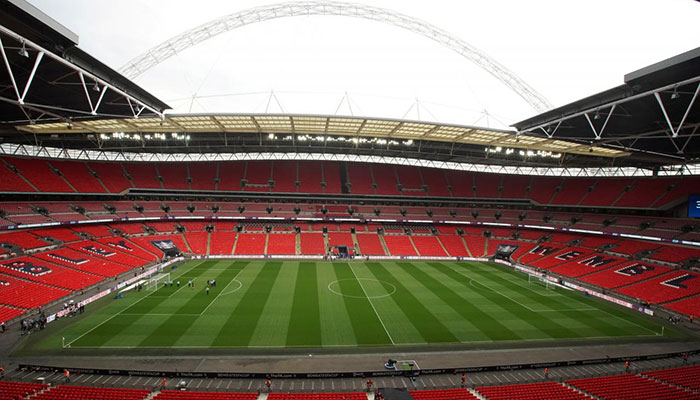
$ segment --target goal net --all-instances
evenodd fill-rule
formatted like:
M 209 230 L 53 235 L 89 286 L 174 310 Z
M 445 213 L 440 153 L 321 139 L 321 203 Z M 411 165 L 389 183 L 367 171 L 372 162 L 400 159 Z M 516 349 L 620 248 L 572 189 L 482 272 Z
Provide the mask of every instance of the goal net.
M 534 284 L 542 286 L 546 289 L 549 290 L 553 290 L 555 289 L 557 285 L 556 285 L 548 279 L 534 275 L 528 275 L 528 282 Z
M 156 290 L 164 286 L 170 282 L 170 273 L 162 273 L 151 276 L 146 284 L 146 290 Z

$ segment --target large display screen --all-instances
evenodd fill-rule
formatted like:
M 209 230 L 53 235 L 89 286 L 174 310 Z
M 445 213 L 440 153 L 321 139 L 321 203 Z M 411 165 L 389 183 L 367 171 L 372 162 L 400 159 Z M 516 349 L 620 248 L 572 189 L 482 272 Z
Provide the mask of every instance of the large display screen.
M 689 195 L 689 200 L 688 213 L 689 217 L 700 218 L 700 194 Z

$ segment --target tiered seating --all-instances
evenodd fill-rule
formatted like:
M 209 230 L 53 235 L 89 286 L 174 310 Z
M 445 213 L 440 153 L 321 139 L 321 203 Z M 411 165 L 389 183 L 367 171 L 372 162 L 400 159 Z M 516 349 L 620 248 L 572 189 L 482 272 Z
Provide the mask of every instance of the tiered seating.
M 466 389 L 439 389 L 435 390 L 413 390 L 409 391 L 410 395 L 416 400 L 474 400 L 479 399 Z
M 664 307 L 677 311 L 684 314 L 692 316 L 695 318 L 700 315 L 700 297 L 695 296 L 690 298 L 689 298 L 670 303 L 664 304 Z
M 26 310 L 4 306 L 0 306 L 0 322 L 5 322 L 10 320 L 24 313 Z M 0 393 L 3 393 L 2 386 L 2 382 L 0 382 Z M 3 399 L 0 394 L 0 399 Z
M 674 188 L 666 193 L 663 197 L 653 204 L 654 207 L 661 207 L 669 204 L 674 203 L 686 198 L 690 194 L 697 193 L 697 188 L 700 187 L 700 179 L 696 176 L 689 176 L 675 182 L 677 183 Z
M 187 180 L 187 165 L 183 163 L 172 162 L 170 163 L 159 163 L 155 166 L 163 179 L 163 187 L 166 189 L 176 189 L 185 190 L 190 189 Z
M 131 182 L 125 177 L 122 165 L 118 163 L 89 162 L 88 166 L 92 171 L 96 172 L 107 189 L 112 193 L 119 193 L 127 189 L 132 187 Z
M 342 191 L 341 187 L 340 172 L 339 163 L 331 162 L 323 162 L 323 169 L 324 181 L 326 184 L 324 191 L 326 193 L 331 193 L 336 194 Z
M 224 162 L 219 164 L 219 178 L 220 180 L 217 187 L 219 191 L 241 191 L 241 181 L 244 177 L 245 169 L 245 163 L 241 162 Z
M 67 247 L 88 255 L 94 258 L 107 260 L 114 263 L 123 264 L 132 267 L 139 267 L 145 264 L 146 260 L 140 258 L 126 252 L 123 252 L 124 250 L 114 246 L 108 246 L 96 241 L 87 240 L 69 244 L 68 243 Z
M 74 192 L 74 190 L 60 177 L 53 172 L 46 161 L 41 159 L 35 159 L 13 158 L 10 162 L 18 169 L 23 176 L 42 192 Z
M 51 228 L 45 229 L 32 230 L 32 233 L 39 237 L 44 237 L 48 236 L 62 241 L 66 243 L 73 242 L 77 241 L 81 239 L 75 232 L 67 228 Z
M 527 263 L 530 265 L 539 268 L 548 269 L 568 262 L 582 260 L 592 253 L 590 250 L 584 248 L 574 247 L 567 247 L 565 249 L 541 259 Z
M 309 233 L 305 232 L 302 232 L 300 237 L 301 243 L 301 251 L 303 255 L 325 254 L 326 251 L 324 243 L 323 234 L 314 232 Z
M 422 185 L 423 185 L 420 172 L 420 168 L 408 166 L 395 166 L 398 181 L 402 186 L 404 190 L 404 194 L 411 195 L 425 195 Z
M 469 198 L 474 197 L 474 192 L 473 188 L 474 184 L 474 176 L 471 172 L 455 171 L 447 171 L 446 175 L 449 183 L 452 189 L 452 193 L 454 197 L 467 197 Z
M 207 254 L 208 236 L 209 236 L 208 232 L 199 232 L 185 232 L 184 235 L 187 242 L 189 246 L 193 253 L 198 254 L 205 255 Z
M 466 235 L 463 237 L 473 257 L 480 257 L 484 255 L 486 248 L 486 238 L 481 235 Z
M 113 236 L 112 232 L 111 232 L 106 225 L 84 225 L 84 226 L 73 228 L 74 231 L 79 232 L 87 233 L 95 237 L 109 237 Z
M 421 168 L 420 171 L 423 178 L 424 183 L 428 186 L 428 196 L 450 196 L 450 193 L 448 189 L 448 183 L 446 179 L 444 170 L 429 168 Z
M 156 241 L 168 240 L 172 241 L 179 250 L 184 253 L 189 252 L 189 250 L 181 234 L 177 234 L 175 235 L 158 235 L 138 237 L 134 237 L 130 238 L 130 240 L 147 250 L 156 254 L 161 255 L 162 251 L 151 242 Z
M 672 271 L 671 268 L 650 264 L 652 263 L 632 261 L 620 265 L 613 268 L 602 271 L 586 276 L 580 278 L 582 281 L 606 288 L 614 288 L 635 283 L 644 280 Z
M 475 174 L 474 184 L 476 185 L 476 197 L 481 198 L 491 198 L 491 199 L 499 197 L 499 188 L 501 180 L 501 176 L 498 174 Z
M 0 234 L 0 243 L 10 243 L 20 247 L 24 249 L 30 249 L 44 247 L 49 246 L 49 243 L 39 239 L 27 231 L 18 231 L 5 233 Z
M 101 185 L 99 180 L 92 175 L 84 162 L 76 161 L 65 161 L 51 160 L 50 164 L 61 172 L 66 180 L 79 192 L 84 193 L 104 193 L 106 192 L 105 188 Z
M 618 289 L 618 292 L 639 298 L 654 303 L 661 303 L 694 295 L 700 293 L 700 276 L 694 273 L 685 271 L 676 271 L 658 277 L 653 279 Z
M 700 393 L 695 393 L 636 375 L 630 374 L 623 375 L 572 380 L 565 382 L 568 384 L 600 398 L 611 400 L 650 400 L 671 399 L 675 400 L 692 399 L 700 399 Z
M 529 193 L 529 197 L 536 203 L 544 205 L 549 204 L 551 199 L 555 192 L 555 189 L 562 183 L 562 178 L 554 177 L 539 177 L 537 178 L 533 178 L 531 185 L 531 190 Z
M 595 187 L 584 199 L 581 205 L 590 206 L 609 206 L 613 205 L 623 192 L 626 187 L 632 184 L 633 180 L 624 178 L 611 178 L 603 180 L 598 179 Z
M 272 163 L 267 161 L 251 161 L 247 163 L 246 173 L 247 185 L 244 191 L 265 192 L 267 191 L 267 185 L 272 176 Z
M 298 164 L 298 176 L 300 183 L 299 192 L 306 193 L 323 193 L 323 188 L 321 185 L 323 171 L 316 162 L 310 161 L 300 161 Z
M 362 255 L 386 255 L 382 245 L 377 234 L 373 233 L 357 233 L 356 236 Z
M 469 256 L 467 250 L 461 237 L 456 235 L 440 235 L 439 239 L 447 250 L 450 256 L 457 257 L 465 257 Z
M 351 247 L 353 246 L 353 242 L 352 235 L 346 232 L 328 232 L 328 240 L 329 246 L 334 246 L 343 245 Z
M 11 170 L 0 160 L 0 191 L 5 192 L 35 192 L 36 190 L 29 184 L 19 175 Z M 11 160 L 7 160 L 10 165 L 12 164 Z
M 273 165 L 273 178 L 275 182 L 275 187 L 271 190 L 274 192 L 284 192 L 288 193 L 297 191 L 296 183 L 297 179 L 297 163 L 294 161 L 275 161 Z
M 658 253 L 652 254 L 649 258 L 657 260 L 677 263 L 686 260 L 693 258 L 700 258 L 700 248 L 692 248 L 688 247 L 664 245 L 658 249 Z
M 234 393 L 212 392 L 182 391 L 164 390 L 154 397 L 155 400 L 255 400 L 259 394 L 256 393 Z
M 384 239 L 388 249 L 391 255 L 417 255 L 415 248 L 411 242 L 411 237 L 404 235 L 384 235 Z
M 360 392 L 338 393 L 330 393 L 332 392 L 325 393 L 321 392 L 319 393 L 270 393 L 267 398 L 270 400 L 367 400 L 367 394 Z
M 273 233 L 269 235 L 267 250 L 267 254 L 276 255 L 294 255 L 296 252 L 296 238 L 295 234 L 281 233 L 277 234 Z
M 481 394 L 490 400 L 539 400 L 543 399 L 554 400 L 583 400 L 592 399 L 592 397 L 585 395 L 559 383 L 553 382 L 541 382 L 543 383 L 522 384 L 501 386 L 481 387 L 475 389 Z
M 125 169 L 130 176 L 134 186 L 137 188 L 151 188 L 160 189 L 162 188 L 161 183 L 156 178 L 157 174 L 155 168 L 155 164 L 151 163 L 124 163 L 123 165 Z
M 645 241 L 631 240 L 623 240 L 615 245 L 615 247 L 611 248 L 610 251 L 629 255 L 633 255 L 645 250 L 658 248 L 659 244 L 654 243 Z
M 48 385 L 36 383 L 16 382 L 10 382 L 0 381 L 0 400 L 15 400 L 24 398 L 34 393 L 42 390 L 48 387 Z
M 646 178 L 644 179 L 637 179 L 630 190 L 623 195 L 614 205 L 618 207 L 636 207 L 643 208 L 650 207 L 666 190 L 666 189 L 672 180 L 667 178 Z
M 505 175 L 503 178 L 502 185 L 503 189 L 501 193 L 501 198 L 508 199 L 524 199 L 528 198 L 528 194 L 526 190 L 528 186 L 530 186 L 532 180 L 532 176 Z
M 161 232 L 174 232 L 175 230 L 175 226 L 176 226 L 175 222 L 169 221 L 171 222 L 156 222 L 150 221 L 146 224 L 156 230 L 156 231 Z
M 126 254 L 132 255 L 146 261 L 154 261 L 158 259 L 154 254 L 143 249 L 132 242 L 135 238 L 128 239 L 119 237 L 111 237 L 105 238 L 96 239 L 96 242 L 104 244 L 110 248 L 114 248 Z
M 681 367 L 661 370 L 646 372 L 643 374 L 649 377 L 676 385 L 681 386 L 695 390 L 700 392 L 700 365 L 695 365 L 693 366 Z
M 555 195 L 550 204 L 557 205 L 574 205 L 579 204 L 586 194 L 593 181 L 589 179 L 573 178 L 566 178 L 561 185 L 561 190 Z
M 118 264 L 102 259 L 95 258 L 69 248 L 62 248 L 42 253 L 36 254 L 35 257 L 50 263 L 54 263 L 71 268 L 107 277 L 118 275 L 131 269 L 130 267 Z
M 189 177 L 191 178 L 190 187 L 193 190 L 204 190 L 211 191 L 215 190 L 215 181 L 217 174 L 217 163 L 190 163 L 188 165 Z
M 217 231 L 211 232 L 210 245 L 210 254 L 232 254 L 234 242 L 235 242 L 236 234 L 235 232 L 227 231 L 218 231 L 219 227 L 217 224 Z
M 265 254 L 265 247 L 266 235 L 261 233 L 239 233 L 238 236 L 235 252 L 236 255 L 260 255 Z
M 90 400 L 94 399 L 107 400 L 138 400 L 143 399 L 149 395 L 151 391 L 144 389 L 99 388 L 94 387 L 74 386 L 61 385 L 32 397 L 32 400 L 64 400 L 68 399 L 81 400 Z
M 86 273 L 73 269 L 60 267 L 57 265 L 31 257 L 22 257 L 14 259 L 0 261 L 0 272 L 7 275 L 10 275 L 35 282 L 63 288 L 71 290 L 76 290 L 93 285 L 98 282 L 102 281 L 104 277 Z
M 615 267 L 626 260 L 620 258 L 599 253 L 590 253 L 576 260 L 550 269 L 553 272 L 562 275 L 572 277 L 580 277 L 584 275 Z
M 69 290 L 62 289 L 22 280 L 6 275 L 0 275 L 0 303 L 16 307 L 31 309 L 36 308 L 70 294 Z
M 402 193 L 398 191 L 396 176 L 393 164 L 391 165 L 373 164 L 372 167 L 373 177 L 377 187 L 376 190 L 377 194 L 386 195 L 398 195 Z
M 411 237 L 417 249 L 419 254 L 423 256 L 447 256 L 436 236 L 421 236 L 415 235 Z
M 347 163 L 347 168 L 348 180 L 352 185 L 350 192 L 353 194 L 375 194 L 375 191 L 372 185 L 373 181 L 371 168 L 369 164 L 353 163 Z

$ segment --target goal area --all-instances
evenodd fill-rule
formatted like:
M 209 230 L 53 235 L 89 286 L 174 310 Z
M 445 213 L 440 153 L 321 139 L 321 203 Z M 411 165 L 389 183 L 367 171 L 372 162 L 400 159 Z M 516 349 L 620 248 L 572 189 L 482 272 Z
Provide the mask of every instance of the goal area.
M 171 280 L 170 273 L 161 273 L 154 275 L 149 278 L 146 284 L 146 289 L 155 291 L 155 290 L 168 284 Z

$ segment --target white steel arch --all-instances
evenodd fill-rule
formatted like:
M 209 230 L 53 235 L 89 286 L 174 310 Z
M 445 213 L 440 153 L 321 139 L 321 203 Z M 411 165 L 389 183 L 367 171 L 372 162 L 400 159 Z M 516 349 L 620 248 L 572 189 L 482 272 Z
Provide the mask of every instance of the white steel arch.
M 126 63 L 120 68 L 120 72 L 130 79 L 135 78 L 149 69 L 186 49 L 225 32 L 247 25 L 280 18 L 315 15 L 328 15 L 354 17 L 386 23 L 414 32 L 439 43 L 461 55 L 493 76 L 513 91 L 540 113 L 553 108 L 547 99 L 514 73 L 478 49 L 459 38 L 425 21 L 390 10 L 357 3 L 325 1 L 303 1 L 301 2 L 288 2 L 256 7 L 221 17 L 186 31 L 152 48 Z

